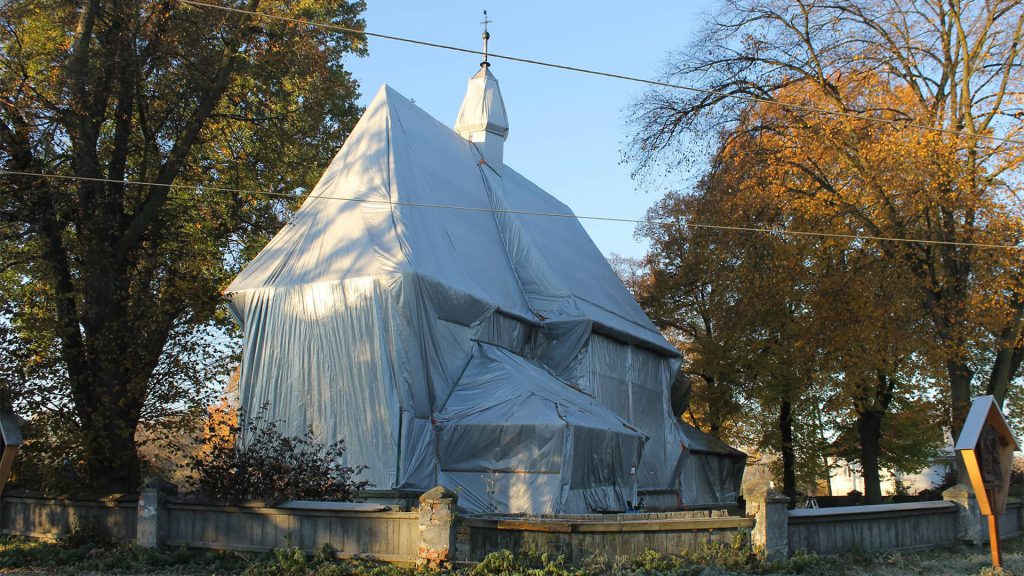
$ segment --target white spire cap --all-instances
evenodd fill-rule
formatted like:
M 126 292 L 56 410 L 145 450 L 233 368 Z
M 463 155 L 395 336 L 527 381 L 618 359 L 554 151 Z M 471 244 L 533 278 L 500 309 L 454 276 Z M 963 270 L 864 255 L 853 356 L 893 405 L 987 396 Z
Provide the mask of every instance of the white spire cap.
M 503 163 L 503 146 L 509 131 L 508 121 L 498 82 L 489 70 L 489 66 L 485 63 L 477 73 L 469 80 L 466 94 L 460 109 L 455 125 L 455 132 L 474 143 L 488 165 L 500 174 Z

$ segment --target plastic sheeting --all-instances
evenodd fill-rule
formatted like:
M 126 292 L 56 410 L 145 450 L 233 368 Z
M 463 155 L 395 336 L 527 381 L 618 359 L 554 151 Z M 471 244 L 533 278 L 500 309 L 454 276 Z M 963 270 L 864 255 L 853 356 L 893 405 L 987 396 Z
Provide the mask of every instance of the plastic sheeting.
M 436 420 L 441 483 L 461 487 L 463 508 L 474 512 L 497 511 L 536 514 L 550 514 L 569 509 L 620 511 L 632 493 L 633 483 L 629 471 L 638 464 L 646 437 L 592 398 L 561 381 L 539 365 L 509 351 L 487 344 L 479 344 L 473 357 Z M 525 488 L 533 485 L 546 485 L 544 498 Z
M 242 407 L 252 412 L 264 404 L 296 434 L 311 425 L 324 441 L 346 440 L 348 463 L 369 465 L 363 476 L 379 489 L 429 489 L 440 482 L 459 491 L 464 509 L 550 513 L 624 509 L 635 488 L 670 491 L 682 502 L 685 490 L 696 491 L 695 500 L 721 498 L 736 471 L 700 465 L 682 449 L 683 431 L 670 412 L 669 391 L 680 357 L 640 310 L 576 219 L 535 216 L 521 212 L 571 214 L 568 208 L 505 165 L 499 174 L 482 161 L 478 148 L 389 88 L 382 88 L 308 199 L 289 222 L 225 291 L 244 336 L 240 393 Z
M 470 139 L 473 132 L 485 131 L 490 132 L 505 138 L 509 132 L 509 125 L 505 108 L 496 79 L 485 65 L 468 81 L 467 94 L 458 113 L 454 129 L 462 136 Z
M 714 506 L 724 504 L 735 504 L 738 499 L 747 456 L 742 452 L 730 447 L 720 440 L 706 434 L 682 422 L 678 429 L 682 436 L 683 456 L 681 461 L 680 478 L 685 480 L 681 483 L 681 499 L 686 507 Z

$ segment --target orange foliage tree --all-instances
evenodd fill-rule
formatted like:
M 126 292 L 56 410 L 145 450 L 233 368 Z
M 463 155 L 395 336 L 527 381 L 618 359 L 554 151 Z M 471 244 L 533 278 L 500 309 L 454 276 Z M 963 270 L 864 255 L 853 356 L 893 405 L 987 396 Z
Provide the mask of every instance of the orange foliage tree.
M 653 242 L 647 261 L 651 276 L 639 298 L 656 323 L 675 334 L 696 389 L 688 416 L 698 426 L 741 444 L 779 454 L 778 466 L 784 493 L 795 495 L 798 483 L 815 484 L 829 474 L 829 455 L 840 455 L 863 464 L 868 501 L 880 501 L 880 467 L 910 470 L 921 466 L 943 437 L 930 423 L 936 418 L 926 395 L 929 323 L 921 319 L 915 291 L 905 269 L 889 261 L 875 244 L 849 238 L 745 232 L 741 229 L 835 229 L 834 216 L 806 208 L 790 190 L 801 185 L 802 173 L 789 174 L 786 162 L 809 153 L 777 130 L 766 130 L 774 119 L 751 107 L 742 126 L 725 134 L 710 171 L 692 194 L 670 194 L 652 210 L 649 222 L 640 231 Z M 932 418 L 914 419 L 914 414 L 930 414 Z M 912 443 L 898 443 L 898 438 L 914 438 Z M 704 227 L 708 222 L 728 229 Z
M 846 293 L 857 296 L 860 311 L 846 320 L 874 324 L 878 315 L 891 335 L 912 328 L 911 349 L 890 350 L 894 358 L 923 365 L 910 373 L 929 374 L 938 365 L 943 383 L 948 427 L 957 434 L 974 392 L 988 392 L 1005 401 L 1024 358 L 1024 206 L 1021 201 L 1024 124 L 1024 5 L 1013 1 L 963 2 L 956 0 L 852 0 L 829 3 L 773 0 L 729 0 L 691 50 L 676 56 L 667 75 L 710 90 L 699 94 L 657 90 L 640 99 L 635 118 L 637 130 L 627 155 L 640 175 L 654 177 L 663 166 L 701 158 L 699 144 L 710 143 L 703 135 L 725 133 L 721 150 L 736 168 L 742 158 L 755 172 L 757 186 L 748 189 L 786 217 L 770 223 L 776 228 L 856 235 L 862 239 L 847 243 L 875 274 L 861 277 L 864 287 Z M 860 412 L 872 413 L 886 393 L 864 395 Z M 842 358 L 843 368 L 860 366 L 859 357 Z M 882 241 L 879 237 L 903 238 L 908 241 Z M 906 296 L 891 300 L 892 289 Z

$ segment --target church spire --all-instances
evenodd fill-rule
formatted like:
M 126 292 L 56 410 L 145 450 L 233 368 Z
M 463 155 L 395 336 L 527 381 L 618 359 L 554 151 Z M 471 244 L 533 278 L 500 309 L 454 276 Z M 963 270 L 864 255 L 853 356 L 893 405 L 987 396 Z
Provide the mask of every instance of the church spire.
M 488 29 L 488 24 L 492 22 L 488 18 L 486 9 L 483 12 L 484 18 L 481 23 L 484 28 L 482 36 L 483 42 L 483 60 L 481 63 L 481 67 L 488 67 L 491 65 L 488 61 L 488 43 L 490 36 Z
M 490 36 L 487 26 L 491 22 L 484 11 L 483 51 L 484 59 L 478 72 L 471 78 L 455 124 L 455 131 L 474 144 L 487 164 L 500 174 L 503 163 L 503 146 L 509 131 L 508 121 L 498 82 L 489 69 L 488 54 L 488 43 Z

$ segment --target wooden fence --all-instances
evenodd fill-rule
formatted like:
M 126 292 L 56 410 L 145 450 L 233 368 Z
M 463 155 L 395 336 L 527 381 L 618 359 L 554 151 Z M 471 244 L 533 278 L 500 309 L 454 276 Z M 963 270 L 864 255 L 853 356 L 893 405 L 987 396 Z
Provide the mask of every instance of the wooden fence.
M 772 559 L 802 551 L 824 555 L 855 551 L 899 550 L 955 546 L 959 543 L 979 545 L 987 542 L 987 520 L 981 516 L 974 495 L 965 486 L 956 486 L 944 492 L 944 501 L 787 510 L 788 499 L 774 492 L 761 492 L 747 499 L 747 506 L 756 518 L 752 534 L 753 544 Z M 1021 533 L 1023 509 L 1020 500 L 1013 499 L 999 519 L 1001 538 L 1011 538 Z
M 637 555 L 648 549 L 668 554 L 699 550 L 708 543 L 731 545 L 739 538 L 748 539 L 756 551 L 778 558 L 801 550 L 821 554 L 950 546 L 957 543 L 984 544 L 987 533 L 972 494 L 962 486 L 945 492 L 946 501 L 788 511 L 786 498 L 772 492 L 747 496 L 747 517 L 730 515 L 725 510 L 638 514 L 557 516 L 553 517 L 467 516 L 460 518 L 455 512 L 456 496 L 440 487 L 421 495 L 415 510 L 367 503 L 289 502 L 275 506 L 258 503 L 231 505 L 170 497 L 150 488 L 139 494 L 96 499 L 55 499 L 26 495 L 5 495 L 0 502 L 0 532 L 52 541 L 76 532 L 149 547 L 180 546 L 218 550 L 260 551 L 296 547 L 311 553 L 328 544 L 340 558 L 362 557 L 403 564 L 439 563 L 454 560 L 478 561 L 491 552 L 502 550 L 560 555 L 577 563 L 598 552 L 608 558 Z M 1022 505 L 1014 499 L 1000 519 L 1001 535 L 1008 538 L 1021 533 Z
M 263 551 L 296 547 L 311 553 L 328 544 L 342 558 L 367 558 L 402 564 L 415 564 L 421 549 L 428 552 L 432 545 L 421 538 L 418 511 L 395 511 L 379 505 L 327 502 L 287 502 L 277 506 L 255 503 L 232 505 L 172 498 L 153 492 L 98 499 L 70 500 L 28 496 L 4 496 L 0 505 L 0 526 L 2 533 L 52 541 L 66 538 L 74 533 L 149 546 L 179 546 L 216 550 Z
M 468 560 L 479 561 L 489 553 L 502 550 L 524 553 L 547 553 L 564 556 L 567 562 L 579 562 L 597 553 L 609 558 L 638 555 L 648 549 L 673 555 L 685 551 L 696 552 L 706 544 L 717 543 L 730 546 L 740 537 L 745 539 L 754 523 L 750 518 L 730 516 L 723 510 L 642 514 L 586 515 L 536 518 L 489 516 L 466 517 L 464 523 L 468 530 Z
M 167 517 L 165 545 L 221 550 L 260 551 L 297 547 L 311 553 L 327 544 L 342 558 L 364 557 L 399 563 L 411 563 L 416 561 L 418 541 L 418 512 L 391 511 L 384 507 L 358 508 L 330 502 L 295 502 L 273 507 L 257 504 L 230 506 L 210 503 L 200 504 L 170 498 L 165 506 Z
M 956 545 L 957 539 L 957 506 L 950 501 L 931 502 L 793 510 L 788 512 L 788 540 L 790 553 L 801 550 L 814 552 L 818 554 L 832 554 L 856 550 L 866 551 L 939 547 Z
M 101 499 L 83 500 L 4 496 L 0 510 L 0 526 L 3 534 L 18 535 L 37 539 L 53 541 L 75 532 L 120 542 L 135 541 L 137 516 L 137 495 L 119 495 Z
M 1022 530 L 1022 515 L 1024 515 L 1024 505 L 1020 500 L 1008 502 L 1004 514 L 1000 515 L 999 520 L 1000 539 L 1010 538 L 1021 534 Z M 979 517 L 978 542 L 987 544 L 990 541 L 987 520 L 983 517 Z

